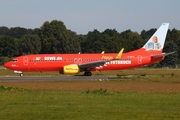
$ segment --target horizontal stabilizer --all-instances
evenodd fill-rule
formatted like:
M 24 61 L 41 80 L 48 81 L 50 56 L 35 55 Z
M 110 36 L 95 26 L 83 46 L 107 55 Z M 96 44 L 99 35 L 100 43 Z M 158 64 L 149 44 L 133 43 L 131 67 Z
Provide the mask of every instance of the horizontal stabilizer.
M 151 56 L 151 58 L 157 58 L 166 56 L 172 54 L 176 53 L 175 52 L 172 52 L 168 53 L 164 53 L 157 55 Z

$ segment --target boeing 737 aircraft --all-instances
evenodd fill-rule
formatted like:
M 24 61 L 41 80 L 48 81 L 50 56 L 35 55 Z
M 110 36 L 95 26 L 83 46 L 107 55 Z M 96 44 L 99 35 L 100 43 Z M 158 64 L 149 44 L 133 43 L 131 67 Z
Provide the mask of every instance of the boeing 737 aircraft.
M 22 75 L 23 77 L 23 72 L 34 72 L 55 71 L 59 71 L 59 73 L 64 74 L 77 74 L 84 71 L 84 76 L 90 76 L 92 75 L 91 71 L 112 70 L 120 70 L 138 67 L 146 65 L 149 65 L 159 61 L 163 60 L 165 56 L 173 53 L 174 52 L 168 53 L 162 53 L 168 28 L 169 27 L 169 23 L 163 23 L 160 27 L 152 36 L 142 48 L 130 52 L 124 53 L 123 54 L 123 49 L 118 53 L 109 53 L 89 54 L 38 54 L 19 56 L 4 64 L 5 68 L 12 70 L 16 73 L 19 73 L 21 77 Z

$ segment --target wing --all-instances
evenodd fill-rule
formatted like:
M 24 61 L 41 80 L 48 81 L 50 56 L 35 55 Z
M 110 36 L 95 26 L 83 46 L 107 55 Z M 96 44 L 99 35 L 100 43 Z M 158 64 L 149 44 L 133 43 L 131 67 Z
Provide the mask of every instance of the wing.
M 89 68 L 93 68 L 102 66 L 107 62 L 115 60 L 119 60 L 121 57 L 124 49 L 123 47 L 119 53 L 118 53 L 116 57 L 110 60 L 103 60 L 92 62 L 85 63 L 81 64 L 79 64 L 79 68 L 82 69 Z
M 106 60 L 100 60 L 102 61 L 90 62 L 78 65 L 80 66 L 78 67 L 82 69 L 87 68 L 93 68 L 97 67 L 102 66 L 107 62 L 110 60 L 106 61 L 108 60 L 104 61 Z

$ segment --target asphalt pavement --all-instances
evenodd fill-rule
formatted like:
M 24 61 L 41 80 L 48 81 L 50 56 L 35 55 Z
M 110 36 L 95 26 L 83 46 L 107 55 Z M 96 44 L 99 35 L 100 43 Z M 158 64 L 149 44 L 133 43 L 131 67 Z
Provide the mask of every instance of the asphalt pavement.
M 0 76 L 0 82 L 20 82 L 35 81 L 73 81 L 77 80 L 75 81 L 79 80 L 83 81 L 84 80 L 99 81 L 105 81 L 115 79 L 117 78 L 114 76 L 39 76 L 41 77 L 37 76 L 22 76 L 24 77 L 16 76 Z

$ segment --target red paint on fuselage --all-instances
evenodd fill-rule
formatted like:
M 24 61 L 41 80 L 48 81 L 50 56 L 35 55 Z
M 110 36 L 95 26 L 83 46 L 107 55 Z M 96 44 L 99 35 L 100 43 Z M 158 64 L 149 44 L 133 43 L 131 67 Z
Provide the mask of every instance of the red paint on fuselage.
M 31 72 L 56 71 L 62 71 L 64 66 L 66 65 L 87 63 L 92 62 L 98 61 L 104 59 L 109 60 L 115 58 L 117 54 L 115 53 L 108 53 L 106 54 L 39 54 L 27 55 L 14 58 L 13 61 L 7 62 L 4 66 L 9 69 L 18 71 L 27 72 Z M 155 55 L 160 54 L 162 53 L 162 49 L 161 51 L 147 51 L 143 48 L 127 53 L 123 53 L 120 59 L 121 60 L 115 60 L 108 62 L 103 66 L 98 67 L 89 69 L 92 71 L 95 70 L 119 70 L 133 68 L 143 66 L 148 64 L 152 64 L 163 59 L 163 57 L 156 59 L 151 60 L 151 56 Z

